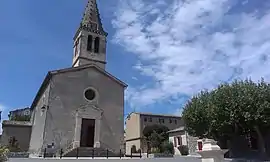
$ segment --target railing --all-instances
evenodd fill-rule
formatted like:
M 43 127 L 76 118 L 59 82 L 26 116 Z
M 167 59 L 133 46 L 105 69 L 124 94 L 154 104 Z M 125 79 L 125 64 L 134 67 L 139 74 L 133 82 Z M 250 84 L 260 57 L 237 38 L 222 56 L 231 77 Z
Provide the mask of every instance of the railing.
M 101 146 L 102 146 L 102 145 L 106 147 L 104 148 L 106 148 L 110 151 L 116 153 L 117 151 L 116 150 L 111 148 L 110 146 L 103 142 L 100 142 Z
M 100 157 L 106 158 L 113 157 L 119 157 L 120 159 L 123 157 L 128 157 L 133 158 L 137 157 L 142 158 L 142 152 L 133 153 L 130 155 L 125 155 L 125 151 L 120 149 L 118 150 L 112 148 L 107 144 L 103 142 L 100 142 L 99 146 L 96 147 L 98 148 L 89 148 L 79 147 L 78 142 L 76 141 L 69 141 L 71 142 L 67 142 L 62 148 L 56 148 L 54 149 L 50 148 L 46 148 L 39 151 L 39 157 L 48 158 L 52 157 L 56 157 L 61 158 L 65 156 L 66 157 L 77 157 L 75 158 L 82 157 L 93 157 L 91 158 Z
M 106 152 L 107 153 L 103 156 L 97 156 L 95 153 L 95 148 L 94 148 L 89 152 L 88 156 L 80 156 L 80 149 L 78 146 L 74 151 L 76 152 L 75 156 L 67 156 L 70 157 L 75 157 L 77 159 L 80 157 L 89 157 L 93 159 L 99 157 L 99 158 L 101 157 L 109 159 L 110 157 L 114 157 L 115 158 L 119 157 L 120 159 L 124 157 L 133 158 L 142 158 L 142 154 L 141 150 L 139 153 L 131 153 L 131 155 L 125 155 L 123 154 L 121 149 L 118 151 L 121 153 L 117 154 L 114 154 L 116 155 L 112 156 L 109 154 L 110 150 L 108 149 L 104 149 Z M 43 156 L 41 157 L 46 158 L 59 157 L 61 160 L 64 156 L 64 154 L 63 149 L 60 149 L 59 156 L 51 155 L 47 153 L 47 149 L 44 149 Z M 148 158 L 148 155 L 147 156 Z

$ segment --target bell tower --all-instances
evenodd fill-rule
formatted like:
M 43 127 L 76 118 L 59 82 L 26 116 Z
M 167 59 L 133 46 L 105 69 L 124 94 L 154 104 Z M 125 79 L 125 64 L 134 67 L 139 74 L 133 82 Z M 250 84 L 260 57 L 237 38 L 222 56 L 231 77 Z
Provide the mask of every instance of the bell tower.
M 106 38 L 108 34 L 103 29 L 96 0 L 88 0 L 87 6 L 86 6 L 82 20 L 78 29 L 73 39 L 74 41 L 74 45 L 73 60 L 72 67 L 75 67 L 88 64 L 93 64 L 103 69 L 105 69 L 106 59 Z

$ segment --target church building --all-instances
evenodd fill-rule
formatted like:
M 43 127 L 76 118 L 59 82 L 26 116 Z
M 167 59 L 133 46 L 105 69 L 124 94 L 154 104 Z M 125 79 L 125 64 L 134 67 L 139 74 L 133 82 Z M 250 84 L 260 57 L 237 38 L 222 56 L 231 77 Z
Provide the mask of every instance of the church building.
M 57 150 L 63 149 L 65 154 L 73 152 L 78 148 L 82 149 L 87 148 L 108 149 L 112 153 L 119 153 L 124 140 L 124 92 L 127 85 L 108 72 L 106 70 L 106 40 L 107 34 L 103 29 L 96 0 L 88 0 L 83 17 L 73 39 L 74 41 L 74 50 L 72 63 L 71 67 L 63 69 L 48 72 L 31 106 L 31 129 L 29 143 L 29 151 L 32 156 L 40 156 L 44 149 L 52 146 Z M 5 131 L 3 128 L 3 134 L 8 135 Z

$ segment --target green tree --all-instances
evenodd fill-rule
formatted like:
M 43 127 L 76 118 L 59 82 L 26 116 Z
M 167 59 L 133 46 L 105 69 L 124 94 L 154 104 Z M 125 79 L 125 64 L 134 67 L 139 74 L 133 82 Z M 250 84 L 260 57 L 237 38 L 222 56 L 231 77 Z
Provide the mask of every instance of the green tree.
M 145 127 L 143 131 L 143 134 L 146 140 L 149 145 L 148 147 L 152 148 L 152 151 L 156 152 L 160 152 L 162 149 L 161 150 L 162 144 L 163 142 L 168 140 L 169 138 L 168 133 L 166 133 L 170 130 L 165 126 L 163 125 L 153 124 L 155 125 L 150 125 Z
M 194 136 L 212 138 L 218 141 L 223 145 L 228 140 L 230 140 L 239 135 L 246 135 L 252 132 L 256 132 L 259 142 L 260 150 L 263 155 L 266 152 L 264 138 L 269 134 L 270 122 L 270 85 L 262 80 L 258 83 L 255 83 L 250 80 L 246 80 L 244 81 L 235 81 L 229 85 L 225 83 L 220 85 L 215 89 L 211 91 L 203 91 L 191 99 L 185 106 L 183 112 L 183 116 L 188 133 Z

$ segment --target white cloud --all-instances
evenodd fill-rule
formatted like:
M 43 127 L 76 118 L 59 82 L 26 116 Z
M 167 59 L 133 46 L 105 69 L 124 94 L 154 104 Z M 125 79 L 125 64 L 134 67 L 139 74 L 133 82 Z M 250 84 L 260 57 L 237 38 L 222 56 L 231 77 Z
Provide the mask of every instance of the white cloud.
M 0 103 L 0 111 L 2 111 L 2 112 L 6 110 L 6 106 L 4 106 L 4 105 Z
M 127 93 L 127 100 L 134 106 L 142 106 L 155 103 L 158 101 L 164 101 L 172 97 L 176 98 L 182 95 L 192 95 L 205 88 L 210 89 L 214 87 L 221 82 L 228 81 L 239 78 L 244 79 L 248 77 L 256 81 L 263 77 L 269 81 L 270 79 L 270 42 L 270 11 L 263 11 L 255 7 L 253 12 L 243 12 L 245 11 L 242 5 L 230 0 L 174 0 L 169 4 L 162 0 L 150 1 L 134 0 L 121 1 L 112 23 L 116 30 L 114 37 L 115 43 L 121 44 L 127 51 L 138 56 L 140 60 L 135 69 L 139 71 L 141 75 L 151 77 L 153 81 L 151 86 L 140 85 L 143 87 L 135 86 L 130 88 Z M 244 6 L 248 5 L 248 1 L 246 1 Z
M 177 108 L 175 112 L 174 111 L 174 115 L 178 116 L 182 116 L 183 109 L 181 108 Z

